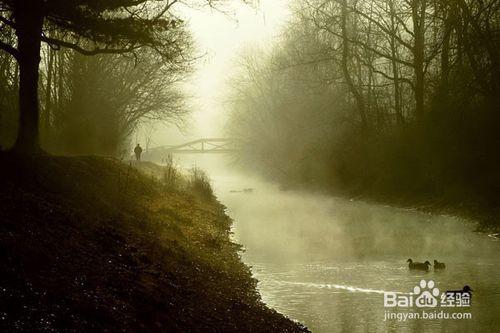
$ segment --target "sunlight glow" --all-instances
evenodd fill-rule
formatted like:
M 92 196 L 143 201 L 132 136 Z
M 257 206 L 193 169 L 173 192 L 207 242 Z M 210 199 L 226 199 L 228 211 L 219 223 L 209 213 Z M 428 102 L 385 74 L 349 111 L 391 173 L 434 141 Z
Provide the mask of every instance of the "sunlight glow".
M 175 128 L 169 128 L 163 125 L 156 126 L 151 141 L 151 146 L 156 146 L 175 143 L 205 136 L 221 136 L 225 119 L 223 97 L 227 87 L 227 80 L 236 69 L 236 59 L 243 48 L 256 46 L 266 48 L 274 38 L 278 38 L 282 28 L 289 16 L 288 0 L 261 0 L 259 6 L 255 7 L 239 3 L 225 8 L 224 13 L 213 10 L 185 8 L 182 14 L 187 20 L 195 41 L 197 54 L 204 55 L 197 64 L 191 79 L 187 84 L 187 89 L 192 97 L 189 105 L 192 110 L 192 123 L 183 134 Z M 146 135 L 151 136 L 151 132 L 143 129 L 137 139 L 143 142 Z

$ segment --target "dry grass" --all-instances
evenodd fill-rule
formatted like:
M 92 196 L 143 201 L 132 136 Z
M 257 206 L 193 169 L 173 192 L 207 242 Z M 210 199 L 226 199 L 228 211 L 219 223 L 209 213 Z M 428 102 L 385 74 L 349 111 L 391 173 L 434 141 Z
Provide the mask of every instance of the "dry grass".
M 240 260 L 237 244 L 232 243 L 229 238 L 231 221 L 225 214 L 224 209 L 215 199 L 198 193 L 200 182 L 207 180 L 198 173 L 192 186 L 168 186 L 150 175 L 146 177 L 133 167 L 114 160 L 90 157 L 73 158 L 42 156 L 31 158 L 0 154 L 2 173 L 0 192 L 0 314 L 0 331 L 105 331 L 232 332 L 298 332 L 304 329 L 262 304 L 249 270 Z M 151 170 L 155 170 L 155 165 L 146 165 Z M 203 182 L 201 189 L 207 191 Z

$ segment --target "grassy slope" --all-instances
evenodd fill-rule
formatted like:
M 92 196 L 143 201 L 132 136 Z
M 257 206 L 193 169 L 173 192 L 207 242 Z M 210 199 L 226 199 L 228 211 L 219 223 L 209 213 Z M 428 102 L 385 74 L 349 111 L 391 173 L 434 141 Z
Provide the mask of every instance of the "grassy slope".
M 73 158 L 55 157 L 21 158 L 1 153 L 0 210 L 0 330 L 49 331 L 105 331 L 232 332 L 299 332 L 305 329 L 264 306 L 261 302 L 249 270 L 240 260 L 237 245 L 229 241 L 231 220 L 224 214 L 224 207 L 212 198 L 206 198 L 189 189 L 168 190 L 130 167 L 112 160 L 89 157 Z

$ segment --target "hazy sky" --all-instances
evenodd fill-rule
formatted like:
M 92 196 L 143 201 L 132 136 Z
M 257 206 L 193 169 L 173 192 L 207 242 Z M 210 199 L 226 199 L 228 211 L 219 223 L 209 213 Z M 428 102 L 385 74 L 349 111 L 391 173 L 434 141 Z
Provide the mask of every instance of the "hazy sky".
M 186 9 L 183 16 L 187 18 L 194 37 L 198 54 L 207 54 L 197 65 L 196 70 L 188 85 L 188 93 L 193 96 L 190 103 L 193 109 L 192 117 L 193 121 L 187 130 L 188 134 L 182 134 L 173 128 L 166 128 L 162 126 L 156 126 L 150 146 L 182 143 L 183 140 L 189 140 L 194 138 L 222 136 L 222 128 L 226 118 L 223 102 L 229 77 L 234 73 L 237 67 L 236 62 L 238 55 L 242 49 L 252 45 L 263 47 L 271 45 L 273 39 L 279 35 L 284 24 L 289 16 L 288 4 L 289 0 L 260 0 L 260 4 L 257 8 L 235 2 L 231 7 L 225 7 L 226 14 L 211 10 Z M 138 140 L 144 142 L 144 133 L 138 135 Z

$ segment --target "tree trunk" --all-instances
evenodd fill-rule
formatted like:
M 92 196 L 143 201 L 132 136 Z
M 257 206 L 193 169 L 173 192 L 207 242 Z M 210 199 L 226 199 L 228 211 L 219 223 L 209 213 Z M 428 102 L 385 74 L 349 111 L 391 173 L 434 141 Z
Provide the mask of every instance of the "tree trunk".
M 54 95 L 53 112 L 52 116 L 53 126 L 56 131 L 61 125 L 62 119 L 62 114 L 64 107 L 64 70 L 66 65 L 65 60 L 65 50 L 61 48 L 56 54 L 55 62 L 54 67 L 54 88 L 55 92 Z
M 50 135 L 51 123 L 52 101 L 52 87 L 53 83 L 52 82 L 54 63 L 54 51 L 49 47 L 48 52 L 47 76 L 45 95 L 45 105 L 44 130 L 45 134 L 48 138 Z
M 396 37 L 397 31 L 396 16 L 397 14 L 395 10 L 393 0 L 389 1 L 391 29 L 390 43 L 391 53 L 391 61 L 393 77 L 394 87 L 394 105 L 396 116 L 397 122 L 400 126 L 404 124 L 404 119 L 402 111 L 401 98 L 401 89 L 399 75 L 399 69 L 398 64 L 396 60 L 399 56 L 396 44 Z
M 350 56 L 349 45 L 349 40 L 347 30 L 347 4 L 346 0 L 343 0 L 341 4 L 342 5 L 341 22 L 342 44 L 343 42 L 342 53 L 342 67 L 343 75 L 346 81 L 347 86 L 354 97 L 361 120 L 361 124 L 363 131 L 366 131 L 368 128 L 365 106 L 362 94 L 355 85 L 351 76 L 348 64 L 348 60 Z
M 440 64 L 440 69 L 441 73 L 440 78 L 440 95 L 445 98 L 448 96 L 448 90 L 450 70 L 450 44 L 452 29 L 452 22 L 449 16 L 446 19 L 444 29 L 444 35 L 442 43 L 441 59 Z
M 417 123 L 422 124 L 424 119 L 424 105 L 425 83 L 425 70 L 424 66 L 425 48 L 425 20 L 426 0 L 414 0 L 412 3 L 412 20 L 414 28 L 414 46 L 413 50 L 414 62 L 413 60 L 415 79 L 415 97 L 416 103 L 415 114 Z
M 32 154 L 40 151 L 39 140 L 39 117 L 38 84 L 40 56 L 41 38 L 43 22 L 42 6 L 41 2 L 35 1 L 29 2 L 20 0 L 14 10 L 19 55 L 18 59 L 20 75 L 19 78 L 19 122 L 18 137 L 13 150 L 18 152 Z

